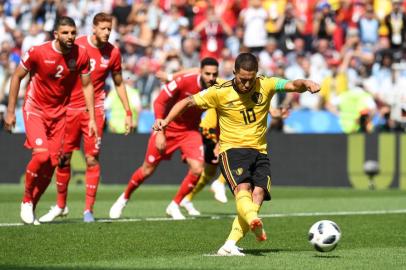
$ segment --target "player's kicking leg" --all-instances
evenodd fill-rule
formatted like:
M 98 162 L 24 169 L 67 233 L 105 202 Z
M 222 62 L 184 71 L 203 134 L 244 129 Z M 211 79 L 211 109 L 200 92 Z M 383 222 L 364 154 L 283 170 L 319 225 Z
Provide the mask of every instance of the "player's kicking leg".
M 116 219 L 120 218 L 125 207 L 132 194 L 148 177 L 152 175 L 159 163 L 152 164 L 144 161 L 143 165 L 137 169 L 135 171 L 131 177 L 125 190 L 118 198 L 115 202 L 110 209 L 109 214 L 110 219 Z
M 225 243 L 217 252 L 218 255 L 223 256 L 245 256 L 245 255 L 242 251 L 242 249 L 237 246 L 237 242 L 243 238 L 249 230 L 249 226 L 242 217 L 238 215 L 234 220 L 232 226 L 230 233 Z

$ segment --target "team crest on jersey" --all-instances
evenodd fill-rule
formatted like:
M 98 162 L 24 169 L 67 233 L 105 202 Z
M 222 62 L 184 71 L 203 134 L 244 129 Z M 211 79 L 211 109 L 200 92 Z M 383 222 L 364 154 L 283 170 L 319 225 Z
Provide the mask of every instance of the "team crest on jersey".
M 257 105 L 260 105 L 261 104 L 263 100 L 263 96 L 262 94 L 258 92 L 254 92 L 254 93 L 251 97 L 252 101 Z
M 74 59 L 70 59 L 68 62 L 68 69 L 72 71 L 76 69 L 76 60 Z
M 110 60 L 108 55 L 103 55 L 101 58 L 101 65 L 108 65 L 109 64 L 109 60 Z

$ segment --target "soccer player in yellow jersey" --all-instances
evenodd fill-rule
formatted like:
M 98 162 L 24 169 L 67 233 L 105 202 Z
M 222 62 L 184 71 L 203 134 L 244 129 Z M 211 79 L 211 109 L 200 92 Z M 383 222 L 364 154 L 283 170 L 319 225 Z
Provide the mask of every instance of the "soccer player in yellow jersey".
M 270 105 L 270 100 L 276 92 L 281 91 L 302 93 L 307 91 L 314 93 L 320 91 L 320 85 L 310 80 L 300 79 L 292 81 L 274 77 L 270 78 L 264 77 L 257 77 L 258 65 L 257 57 L 250 53 L 242 53 L 236 59 L 234 69 L 235 78 L 219 86 L 215 86 L 180 101 L 173 107 L 165 119 L 157 119 L 153 127 L 156 130 L 163 130 L 175 117 L 183 112 L 188 108 L 194 106 L 205 109 L 210 108 L 216 108 L 219 120 L 220 132 L 220 165 L 222 173 L 228 182 L 235 197 L 238 214 L 233 223 L 230 234 L 226 242 L 218 251 L 218 255 L 231 256 L 245 256 L 235 244 L 250 230 L 254 233 L 258 241 L 263 241 L 267 239 L 262 220 L 257 216 L 263 201 L 270 200 L 271 177 L 270 162 L 267 153 L 266 135 L 267 125 L 267 115 Z

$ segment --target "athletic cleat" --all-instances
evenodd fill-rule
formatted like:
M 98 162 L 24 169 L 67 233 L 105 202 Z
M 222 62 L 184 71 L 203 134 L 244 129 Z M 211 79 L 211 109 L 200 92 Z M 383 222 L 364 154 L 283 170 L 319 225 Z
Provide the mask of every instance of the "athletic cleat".
M 216 200 L 222 203 L 227 203 L 228 200 L 226 196 L 226 192 L 225 185 L 217 180 L 215 180 L 211 185 L 211 191 L 214 192 L 214 196 Z
M 243 249 L 241 249 L 235 245 L 224 244 L 217 252 L 217 255 L 224 256 L 245 256 L 245 254 L 240 251 Z
M 171 217 L 175 220 L 182 220 L 186 219 L 184 215 L 181 212 L 178 204 L 176 204 L 173 200 L 168 206 L 166 209 L 166 214 Z
M 51 206 L 51 207 L 48 213 L 39 218 L 39 222 L 45 223 L 50 222 L 51 222 L 57 217 L 62 217 L 63 215 L 64 209 L 61 208 L 56 205 L 55 206 Z
M 181 202 L 180 205 L 181 207 L 185 208 L 190 216 L 200 216 L 201 214 L 194 206 L 192 202 L 185 197 Z
M 95 222 L 94 216 L 93 215 L 91 211 L 87 210 L 84 213 L 83 217 L 83 221 L 87 223 L 90 223 Z
M 128 200 L 124 198 L 124 194 L 123 192 L 112 206 L 110 210 L 109 215 L 111 219 L 119 219 L 121 216 L 122 212 L 126 205 Z
M 39 220 L 35 218 L 33 224 L 33 225 L 37 226 L 42 224 L 38 221 Z
M 33 206 L 32 202 L 27 202 L 21 204 L 20 216 L 22 220 L 25 224 L 33 224 L 35 219 L 34 213 Z
M 263 224 L 261 220 L 262 219 L 256 218 L 250 223 L 250 227 L 251 231 L 255 234 L 257 241 L 263 241 L 267 240 L 267 238 L 265 230 L 263 228 Z
M 63 217 L 66 217 L 68 215 L 69 211 L 69 210 L 68 206 L 64 206 L 66 207 L 64 208 L 62 214 L 59 216 Z

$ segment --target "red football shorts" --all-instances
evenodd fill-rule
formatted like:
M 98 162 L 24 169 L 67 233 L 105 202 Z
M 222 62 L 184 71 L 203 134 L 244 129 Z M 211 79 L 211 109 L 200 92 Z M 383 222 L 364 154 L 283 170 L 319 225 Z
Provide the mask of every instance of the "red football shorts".
M 89 136 L 89 129 L 88 124 L 89 120 L 89 116 L 87 112 L 82 110 L 67 110 L 65 134 L 63 148 L 63 153 L 70 153 L 74 151 L 80 149 L 81 137 L 83 136 L 84 145 L 84 149 L 85 155 L 97 156 L 99 153 L 105 120 L 105 116 L 103 108 L 95 108 L 95 114 L 98 137 L 93 136 Z
M 66 120 L 64 116 L 57 118 L 51 119 L 47 119 L 39 114 L 40 113 L 31 112 L 23 110 L 23 114 L 26 132 L 26 136 L 25 147 L 29 149 L 40 148 L 48 149 L 51 159 L 52 164 L 55 166 L 58 164 L 60 153 L 61 155 L 65 128 L 65 122 Z
M 162 159 L 170 159 L 173 153 L 178 149 L 181 151 L 182 157 L 182 161 L 188 158 L 204 162 L 204 153 L 202 139 L 201 134 L 197 131 L 183 131 L 181 132 L 165 132 L 166 140 L 166 147 L 165 152 L 161 154 L 157 149 L 155 144 L 156 132 L 153 132 L 150 137 L 145 157 L 145 161 L 151 164 L 155 164 L 159 163 Z

